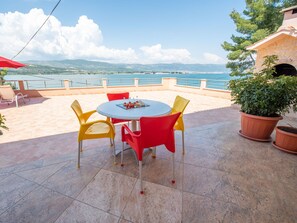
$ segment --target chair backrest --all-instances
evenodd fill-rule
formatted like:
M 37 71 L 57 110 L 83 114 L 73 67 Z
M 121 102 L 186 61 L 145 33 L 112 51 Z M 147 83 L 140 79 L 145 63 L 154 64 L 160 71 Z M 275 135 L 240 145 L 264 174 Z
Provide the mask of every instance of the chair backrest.
M 169 150 L 174 152 L 175 150 L 174 137 L 174 130 L 173 128 L 175 123 L 179 117 L 181 113 L 180 112 L 173 114 L 164 116 L 156 117 L 141 117 L 140 120 L 141 135 L 142 147 L 145 148 L 152 147 L 164 144 L 167 148 Z
M 83 118 L 83 114 L 82 116 L 83 113 L 80 105 L 78 101 L 76 100 L 72 103 L 71 107 L 74 111 L 78 119 L 80 124 L 85 123 L 85 120 Z
M 14 100 L 15 96 L 15 92 L 14 91 L 10 85 L 4 85 L 0 86 L 0 94 L 2 99 L 5 100 Z
M 176 96 L 172 109 L 172 113 L 180 112 L 183 113 L 185 109 L 190 101 L 190 100 L 184 98 L 180 96 Z
M 129 92 L 125 92 L 121 93 L 107 93 L 107 96 L 109 101 L 118 100 L 125 99 L 129 99 Z
M 184 131 L 184 130 L 183 113 L 186 107 L 190 101 L 180 96 L 176 96 L 174 104 L 172 108 L 172 109 L 171 113 L 173 114 L 177 112 L 181 112 L 181 114 L 176 123 L 174 127 L 176 130 L 180 130 Z

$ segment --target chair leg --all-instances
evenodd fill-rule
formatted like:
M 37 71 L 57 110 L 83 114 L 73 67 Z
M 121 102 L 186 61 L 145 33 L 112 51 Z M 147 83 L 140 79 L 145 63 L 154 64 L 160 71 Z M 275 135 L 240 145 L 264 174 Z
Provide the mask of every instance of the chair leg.
M 176 154 L 172 153 L 172 160 L 173 164 L 172 162 L 173 168 L 173 173 L 172 184 L 175 184 L 175 155 Z
M 15 96 L 16 107 L 18 107 L 18 98 L 19 97 Z
M 183 153 L 182 153 L 184 156 L 185 152 L 184 139 L 184 131 L 182 131 L 182 145 Z
M 121 157 L 121 166 L 123 167 L 124 166 L 123 162 L 124 148 L 125 142 L 122 142 L 122 146 Z
M 112 139 L 113 149 L 114 163 L 115 166 L 117 164 L 116 159 L 116 151 L 115 146 L 114 139 Z
M 139 161 L 139 171 L 140 185 L 140 194 L 144 194 L 143 186 L 142 177 L 142 161 Z
M 83 152 L 83 147 L 82 149 L 83 144 L 81 140 L 80 143 L 81 143 L 80 148 L 80 152 Z
M 80 154 L 82 145 L 82 141 L 79 141 L 78 146 L 78 155 L 77 168 L 80 168 Z

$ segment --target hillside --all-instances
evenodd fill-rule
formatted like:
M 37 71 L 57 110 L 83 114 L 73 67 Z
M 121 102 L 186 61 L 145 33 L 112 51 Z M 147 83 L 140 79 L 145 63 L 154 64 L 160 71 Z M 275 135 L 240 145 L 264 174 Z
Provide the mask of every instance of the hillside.
M 155 72 L 166 73 L 174 73 L 178 72 L 183 73 L 225 73 L 229 71 L 227 70 L 223 64 L 176 64 L 178 63 L 170 64 L 114 64 L 110 63 L 93 61 L 81 60 L 61 60 L 57 61 L 24 61 L 23 63 L 27 64 L 27 66 L 19 69 L 10 69 L 9 72 L 11 74 L 59 74 L 63 73 L 76 74 L 82 74 L 105 73 L 134 73 L 138 72 L 143 73 L 151 73 Z

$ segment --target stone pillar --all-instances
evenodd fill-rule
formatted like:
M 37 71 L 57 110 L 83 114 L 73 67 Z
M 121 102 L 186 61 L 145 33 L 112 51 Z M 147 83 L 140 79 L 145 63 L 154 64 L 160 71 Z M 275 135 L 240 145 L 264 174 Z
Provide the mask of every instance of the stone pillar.
M 200 85 L 200 89 L 202 89 L 202 90 L 206 88 L 207 86 L 207 79 L 201 79 Z
M 175 78 L 162 78 L 162 84 L 165 89 L 172 89 L 176 86 L 177 82 L 177 79 Z
M 103 87 L 105 92 L 107 92 L 107 78 L 102 78 L 102 87 Z
M 139 79 L 138 78 L 134 78 L 134 86 L 137 87 L 139 86 Z
M 22 93 L 23 92 L 25 91 L 24 84 L 23 80 L 18 80 L 19 89 Z
M 69 80 L 64 80 L 64 87 L 66 90 L 70 90 L 70 85 Z

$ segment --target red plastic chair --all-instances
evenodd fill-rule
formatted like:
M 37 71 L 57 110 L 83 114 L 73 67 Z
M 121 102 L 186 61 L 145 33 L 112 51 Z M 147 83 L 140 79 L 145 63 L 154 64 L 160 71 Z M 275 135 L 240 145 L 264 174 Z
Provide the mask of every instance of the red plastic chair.
M 121 166 L 123 166 L 123 156 L 124 146 L 125 142 L 129 144 L 136 153 L 138 159 L 139 165 L 139 170 L 140 186 L 141 190 L 140 193 L 144 194 L 142 183 L 142 160 L 143 150 L 146 148 L 159 146 L 164 144 L 167 149 L 172 152 L 173 168 L 173 177 L 172 181 L 173 185 L 175 182 L 174 157 L 175 149 L 174 126 L 181 113 L 180 112 L 166 116 L 154 117 L 140 117 L 140 127 L 141 131 L 137 131 L 133 132 L 129 129 L 127 125 L 123 125 L 121 130 L 122 136 L 122 143 L 123 141 L 121 156 Z
M 107 93 L 108 100 L 111 101 L 116 100 L 129 99 L 129 92 L 124 92 L 122 93 Z M 127 122 L 131 120 L 126 120 L 111 118 L 111 122 L 114 124 L 125 122 Z

